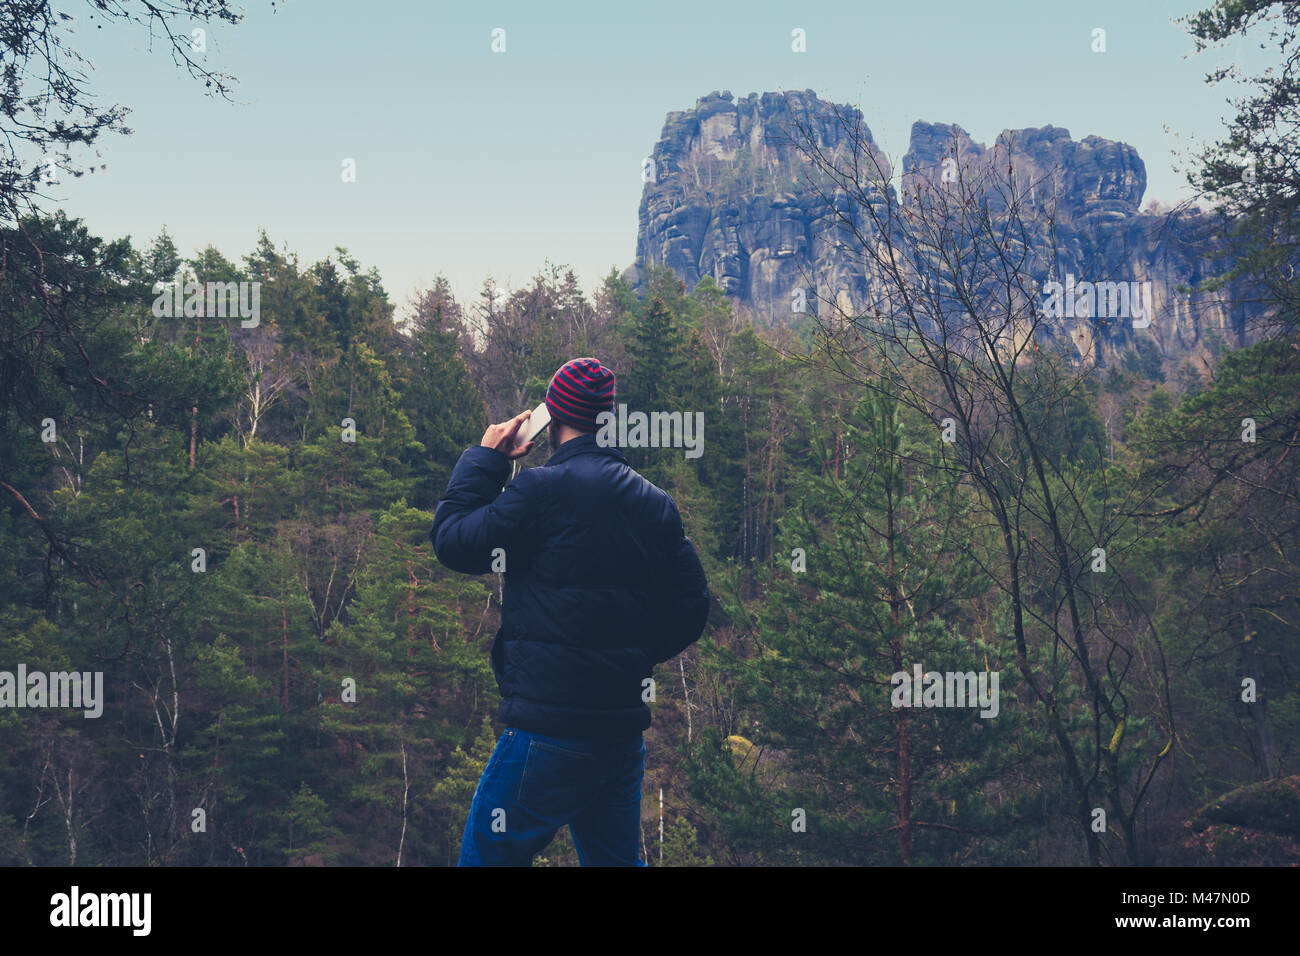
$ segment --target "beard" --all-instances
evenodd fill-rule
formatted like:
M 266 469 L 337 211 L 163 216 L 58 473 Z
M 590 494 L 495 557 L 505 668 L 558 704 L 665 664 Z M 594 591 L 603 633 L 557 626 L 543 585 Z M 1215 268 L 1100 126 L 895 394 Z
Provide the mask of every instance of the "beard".
M 548 445 L 550 452 L 554 453 L 559 448 L 558 433 L 558 429 L 554 427 L 547 428 L 548 440 Z

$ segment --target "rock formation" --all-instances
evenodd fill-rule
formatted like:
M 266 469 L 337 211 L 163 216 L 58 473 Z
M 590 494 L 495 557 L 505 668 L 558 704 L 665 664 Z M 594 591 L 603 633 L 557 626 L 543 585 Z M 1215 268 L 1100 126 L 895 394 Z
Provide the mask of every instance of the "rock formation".
M 849 313 L 865 310 L 873 300 L 871 269 L 862 250 L 862 237 L 872 235 L 868 220 L 825 171 L 826 162 L 841 170 L 856 160 L 861 182 L 879 181 L 875 202 L 905 202 L 918 186 L 943 184 L 946 177 L 983 175 L 1019 185 L 1022 214 L 1052 236 L 1036 251 L 1037 281 L 1149 283 L 1154 305 L 1149 328 L 1092 314 L 1045 323 L 1040 335 L 1068 335 L 1080 357 L 1109 366 L 1145 337 L 1167 359 L 1190 357 L 1216 344 L 1243 345 L 1246 314 L 1226 294 L 1188 291 L 1222 267 L 1213 257 L 1214 227 L 1202 212 L 1140 211 L 1146 184 L 1146 167 L 1132 146 L 1092 136 L 1076 142 L 1065 129 L 1053 126 L 1004 131 L 990 147 L 975 142 L 957 125 L 916 122 L 897 176 L 856 108 L 825 102 L 810 92 L 752 94 L 738 101 L 728 92 L 711 92 L 691 110 L 670 113 L 647 164 L 639 215 L 637 263 L 670 267 L 691 288 L 708 275 L 759 325 L 795 324 L 805 319 L 796 303 L 803 288 L 815 302 L 832 298 Z M 644 270 L 633 265 L 625 275 L 637 286 Z M 996 213 L 1000 192 L 995 189 L 987 195 Z

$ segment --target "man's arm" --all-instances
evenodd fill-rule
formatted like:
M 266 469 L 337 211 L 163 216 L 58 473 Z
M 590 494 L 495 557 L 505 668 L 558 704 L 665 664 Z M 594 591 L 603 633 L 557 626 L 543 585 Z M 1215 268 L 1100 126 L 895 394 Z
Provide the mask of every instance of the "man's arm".
M 501 490 L 510 470 L 509 461 L 529 453 L 535 443 L 516 444 L 516 433 L 532 412 L 526 411 L 505 422 L 488 426 L 480 445 L 467 448 L 454 468 L 445 493 L 437 505 L 430 535 L 436 555 L 445 566 L 462 573 L 481 574 L 491 571 L 492 551 L 497 548 L 509 550 L 521 543 L 529 517 L 536 507 L 538 487 L 541 479 L 530 471 L 523 471 L 507 488 Z
M 661 608 L 660 623 L 652 653 L 656 664 L 670 659 L 700 638 L 707 620 L 710 597 L 705 574 L 694 545 L 684 533 L 679 514 L 674 504 L 671 512 L 670 545 L 664 560 L 660 588 L 664 599 Z

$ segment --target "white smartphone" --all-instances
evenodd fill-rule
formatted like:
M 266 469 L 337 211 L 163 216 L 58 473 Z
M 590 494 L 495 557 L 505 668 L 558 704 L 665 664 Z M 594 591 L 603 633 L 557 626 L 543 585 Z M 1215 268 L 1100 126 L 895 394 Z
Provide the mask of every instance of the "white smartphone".
M 550 423 L 551 417 L 545 401 L 533 410 L 530 416 L 521 428 L 517 437 L 521 445 L 532 441 L 545 430 Z

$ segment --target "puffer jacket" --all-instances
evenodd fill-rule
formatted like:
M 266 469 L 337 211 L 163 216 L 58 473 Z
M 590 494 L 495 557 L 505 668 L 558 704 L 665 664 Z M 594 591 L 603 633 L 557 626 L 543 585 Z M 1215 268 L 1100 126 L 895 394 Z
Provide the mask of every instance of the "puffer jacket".
M 492 666 L 502 695 L 499 720 L 522 730 L 551 736 L 602 737 L 640 733 L 652 720 L 642 695 L 653 666 L 676 655 L 700 637 L 708 614 L 709 591 L 701 563 L 671 496 L 639 475 L 616 447 L 601 447 L 592 433 L 562 443 L 543 466 L 522 471 L 502 490 L 511 468 L 510 459 L 494 449 L 476 445 L 463 451 L 436 509 L 431 535 L 437 558 L 450 569 L 469 574 L 490 573 L 495 557 L 504 560 L 503 621 L 492 646 Z

